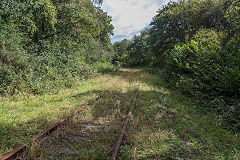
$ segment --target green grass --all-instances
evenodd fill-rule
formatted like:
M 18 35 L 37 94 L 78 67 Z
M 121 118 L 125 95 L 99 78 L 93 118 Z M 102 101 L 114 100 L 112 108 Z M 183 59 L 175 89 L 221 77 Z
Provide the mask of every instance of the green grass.
M 35 159 L 109 159 L 119 135 L 124 120 L 130 107 L 135 90 L 135 86 L 140 83 L 139 92 L 133 114 L 127 129 L 125 137 L 119 153 L 119 159 L 123 160 L 142 159 L 170 159 L 179 160 L 183 159 L 202 160 L 217 159 L 240 160 L 240 133 L 232 131 L 226 127 L 224 122 L 221 117 L 202 108 L 197 99 L 186 97 L 178 90 L 168 89 L 168 84 L 161 79 L 161 77 L 139 69 L 122 69 L 118 72 L 109 74 L 101 75 L 96 78 L 85 81 L 71 89 L 63 89 L 60 93 L 52 95 L 10 98 L 4 98 L 0 103 L 1 107 L 0 112 L 0 137 L 1 147 L 0 156 L 27 140 L 48 126 L 97 95 L 103 96 L 99 100 L 83 109 L 80 113 L 75 115 L 72 121 L 67 123 L 50 137 L 45 137 L 29 146 L 25 156 Z M 72 135 L 84 135 L 87 139 L 79 140 L 74 140 L 67 138 Z M 81 124 L 90 124 L 102 126 L 99 128 L 83 127 Z M 73 150 L 73 153 L 60 152 L 62 148 Z
M 35 135 L 39 133 L 44 129 L 58 120 L 63 117 L 65 117 L 71 112 L 87 102 L 89 100 L 93 98 L 98 94 L 96 89 L 107 83 L 115 80 L 106 75 L 107 76 L 98 77 L 97 80 L 93 79 L 83 81 L 78 85 L 70 89 L 62 89 L 59 93 L 55 94 L 47 94 L 40 96 L 25 96 L 5 97 L 1 99 L 0 104 L 0 157 L 9 152 L 18 146 L 24 143 Z
M 196 99 L 183 96 L 180 91 L 167 88 L 168 84 L 160 78 L 145 72 L 139 72 L 137 77 L 142 81 L 140 89 L 140 93 L 138 97 L 136 107 L 134 111 L 134 120 L 130 123 L 124 144 L 121 150 L 120 159 L 174 159 L 178 160 L 183 159 L 200 159 L 198 160 L 207 159 L 232 159 L 236 160 L 240 159 L 240 133 L 225 129 L 224 123 L 221 118 L 221 117 L 216 114 L 208 112 L 206 109 L 198 107 L 200 106 Z

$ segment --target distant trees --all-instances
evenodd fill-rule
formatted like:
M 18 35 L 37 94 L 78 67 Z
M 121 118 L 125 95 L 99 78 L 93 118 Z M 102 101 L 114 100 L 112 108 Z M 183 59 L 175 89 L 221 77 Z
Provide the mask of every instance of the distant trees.
M 121 61 L 121 63 L 126 65 L 125 60 L 126 62 L 129 57 L 128 50 L 128 48 L 131 43 L 131 42 L 126 39 L 125 39 L 120 42 L 116 42 L 114 45 L 115 55 L 113 59 L 113 63 L 116 64 L 120 63 Z
M 129 46 L 128 51 L 129 49 L 129 64 L 133 66 L 141 66 L 146 65 L 150 63 L 151 63 L 151 56 L 150 47 L 147 40 L 148 40 L 149 36 L 149 30 L 146 30 L 142 31 L 140 36 L 134 36 L 133 41 Z

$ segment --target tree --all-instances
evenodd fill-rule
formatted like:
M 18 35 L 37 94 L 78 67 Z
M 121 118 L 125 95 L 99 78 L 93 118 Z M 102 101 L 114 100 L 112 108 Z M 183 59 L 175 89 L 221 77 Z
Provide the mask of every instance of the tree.
M 100 61 L 110 61 L 112 54 L 112 45 L 110 42 L 110 37 L 113 33 L 113 27 L 111 23 L 112 18 L 98 6 L 94 5 L 91 0 L 2 0 L 0 3 L 0 61 L 0 92 L 14 92 L 17 87 L 17 91 L 23 86 L 27 86 L 35 93 L 41 92 L 48 88 L 44 84 L 57 79 L 67 80 L 75 77 L 79 77 L 83 75 L 85 71 L 90 69 L 90 65 Z
M 165 64 L 164 62 L 168 52 L 174 48 L 175 44 L 184 42 L 192 37 L 198 30 L 202 28 L 206 28 L 210 29 L 213 28 L 218 31 L 222 31 L 229 27 L 229 23 L 225 17 L 224 2 L 220 0 L 193 0 L 189 1 L 171 2 L 159 10 L 157 15 L 153 19 L 151 25 L 152 27 L 150 33 L 150 39 L 152 46 L 152 51 L 156 56 L 160 64 Z
M 129 55 L 128 48 L 131 43 L 129 40 L 125 39 L 120 42 L 116 42 L 114 43 L 114 47 L 115 55 L 113 59 L 113 64 L 122 63 L 126 64 L 127 59 Z

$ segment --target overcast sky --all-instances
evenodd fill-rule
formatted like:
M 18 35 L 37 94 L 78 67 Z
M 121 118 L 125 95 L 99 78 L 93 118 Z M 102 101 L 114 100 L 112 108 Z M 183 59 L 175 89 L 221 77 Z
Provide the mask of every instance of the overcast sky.
M 104 11 L 107 11 L 110 16 L 112 16 L 113 21 L 112 23 L 115 27 L 114 31 L 114 35 L 111 39 L 112 42 L 120 41 L 126 38 L 129 39 L 133 37 L 133 36 L 143 29 L 148 26 L 152 19 L 156 14 L 157 10 L 163 5 L 167 4 L 170 0 L 104 0 L 103 3 L 102 7 Z

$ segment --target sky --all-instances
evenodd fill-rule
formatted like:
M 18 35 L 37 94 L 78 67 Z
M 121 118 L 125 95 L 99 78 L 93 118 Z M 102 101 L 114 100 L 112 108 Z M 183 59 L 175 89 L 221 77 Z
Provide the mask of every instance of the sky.
M 103 2 L 102 9 L 107 12 L 112 17 L 113 21 L 112 23 L 115 29 L 114 30 L 114 36 L 110 38 L 112 43 L 123 40 L 124 39 L 131 39 L 131 38 L 149 25 L 153 17 L 157 14 L 157 10 L 163 5 L 167 4 L 170 0 L 104 0 Z

